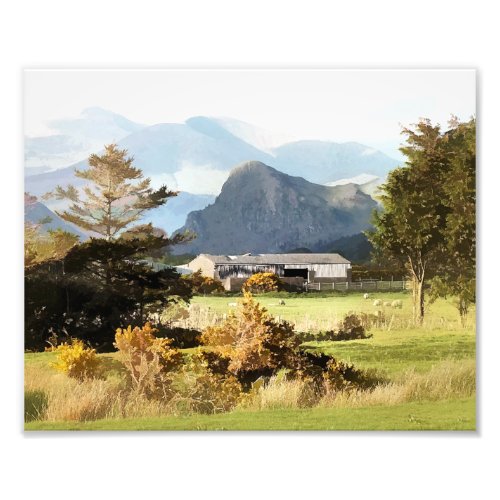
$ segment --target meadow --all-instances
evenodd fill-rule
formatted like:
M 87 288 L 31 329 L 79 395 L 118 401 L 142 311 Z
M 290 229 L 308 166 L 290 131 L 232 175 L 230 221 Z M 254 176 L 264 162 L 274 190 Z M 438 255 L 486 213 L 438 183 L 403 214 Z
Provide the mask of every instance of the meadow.
M 306 341 L 302 347 L 315 352 L 322 352 L 352 363 L 359 369 L 375 372 L 381 382 L 372 390 L 354 390 L 322 398 L 310 408 L 301 407 L 300 396 L 303 386 L 274 376 L 265 387 L 260 387 L 229 412 L 211 415 L 202 415 L 138 398 L 125 400 L 121 378 L 122 368 L 116 353 L 98 354 L 104 362 L 106 376 L 103 380 L 78 382 L 54 371 L 49 364 L 56 358 L 54 353 L 25 353 L 26 430 L 87 429 L 118 430 L 130 429 L 213 430 L 259 429 L 282 430 L 298 429 L 377 430 L 387 429 L 400 430 L 475 430 L 475 331 L 473 310 L 465 328 L 460 324 L 458 313 L 451 300 L 441 299 L 428 306 L 426 318 L 422 326 L 414 327 L 411 321 L 411 297 L 407 292 L 376 294 L 382 301 L 403 300 L 402 309 L 373 307 L 373 297 L 365 301 L 361 293 L 291 296 L 281 297 L 285 304 L 279 305 L 280 296 L 262 296 L 257 299 L 274 315 L 293 323 L 298 331 L 316 331 L 331 327 L 350 311 L 373 314 L 375 309 L 383 309 L 384 323 L 369 330 L 370 338 L 346 341 Z M 194 321 L 213 320 L 214 315 L 228 315 L 235 308 L 228 304 L 239 300 L 234 297 L 200 297 L 193 298 Z M 192 356 L 198 348 L 182 350 L 186 358 Z

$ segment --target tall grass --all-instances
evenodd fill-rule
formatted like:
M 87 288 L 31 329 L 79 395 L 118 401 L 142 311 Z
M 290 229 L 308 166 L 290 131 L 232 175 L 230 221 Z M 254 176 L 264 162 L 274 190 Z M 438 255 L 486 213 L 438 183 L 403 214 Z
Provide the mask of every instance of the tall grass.
M 435 366 L 429 371 L 425 373 L 418 373 L 412 369 L 401 374 L 397 379 L 379 384 L 372 389 L 352 389 L 330 393 L 324 396 L 318 402 L 312 398 L 308 399 L 313 405 L 321 407 L 351 408 L 381 405 L 391 406 L 414 401 L 435 401 L 469 397 L 475 394 L 475 364 L 473 360 L 463 361 L 444 361 Z M 296 380 L 290 381 L 272 377 L 268 383 L 253 394 L 239 407 L 255 410 L 289 409 L 298 408 L 304 405 L 304 395 L 308 389 L 308 385 L 302 381 Z
M 166 402 L 148 399 L 144 395 L 127 389 L 119 378 L 97 379 L 88 379 L 81 382 L 61 374 L 52 373 L 28 367 L 25 370 L 25 420 L 70 421 L 86 421 L 107 418 L 155 417 L 173 414 L 171 405 Z

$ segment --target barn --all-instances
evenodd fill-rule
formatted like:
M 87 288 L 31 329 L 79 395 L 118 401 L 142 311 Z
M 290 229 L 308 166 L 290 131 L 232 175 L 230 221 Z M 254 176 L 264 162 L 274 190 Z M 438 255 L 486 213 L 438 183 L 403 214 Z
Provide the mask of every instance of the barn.
M 227 290 L 235 290 L 240 289 L 245 280 L 253 274 L 261 272 L 271 272 L 277 274 L 283 281 L 300 286 L 306 282 L 311 283 L 351 282 L 351 263 L 339 254 L 333 253 L 275 254 L 252 254 L 248 253 L 243 255 L 219 255 L 201 254 L 191 261 L 187 267 L 193 271 L 201 270 L 203 275 L 221 280 Z

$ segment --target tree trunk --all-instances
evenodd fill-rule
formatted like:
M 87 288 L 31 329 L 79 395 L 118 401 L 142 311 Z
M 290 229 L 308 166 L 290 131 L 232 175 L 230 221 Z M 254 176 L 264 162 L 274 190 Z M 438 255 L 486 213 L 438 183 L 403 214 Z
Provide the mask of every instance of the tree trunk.
M 425 272 L 425 265 L 420 265 L 415 268 L 412 261 L 410 259 L 410 266 L 412 277 L 413 310 L 413 317 L 415 325 L 420 325 L 423 323 L 425 308 L 424 280 Z
M 421 325 L 423 321 L 424 317 L 425 305 L 424 298 L 425 300 L 424 293 L 424 281 L 422 278 L 417 284 L 417 311 L 416 320 L 417 324 Z

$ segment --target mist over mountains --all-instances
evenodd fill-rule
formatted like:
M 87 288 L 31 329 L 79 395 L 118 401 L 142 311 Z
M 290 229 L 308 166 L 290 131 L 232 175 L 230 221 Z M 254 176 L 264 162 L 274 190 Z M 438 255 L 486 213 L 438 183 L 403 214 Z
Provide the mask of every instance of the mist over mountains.
M 277 173 L 265 178 L 275 186 L 271 198 L 264 200 L 262 193 L 270 193 L 262 182 L 262 168 L 250 170 L 254 173 L 245 176 L 245 182 L 257 185 L 262 189 L 246 189 L 246 199 L 264 221 L 276 216 L 276 210 L 284 210 L 287 206 L 279 201 L 278 191 L 283 188 L 293 199 L 292 191 L 296 188 L 299 198 L 304 190 L 311 194 L 304 197 L 315 200 L 329 198 L 325 193 L 337 193 L 327 204 L 329 208 L 323 213 L 319 209 L 314 212 L 324 217 L 333 217 L 331 225 L 337 232 L 335 239 L 367 225 L 368 214 L 365 210 L 368 201 L 389 171 L 397 166 L 398 162 L 377 150 L 355 142 L 341 143 L 311 140 L 282 143 L 288 138 L 276 136 L 250 124 L 229 118 L 192 117 L 184 123 L 163 123 L 147 126 L 133 122 L 124 117 L 99 108 L 88 108 L 78 118 L 53 121 L 50 125 L 57 133 L 51 136 L 26 138 L 25 157 L 25 191 L 40 197 L 57 185 L 83 187 L 85 181 L 74 176 L 75 168 L 86 169 L 88 154 L 101 152 L 104 144 L 115 142 L 135 158 L 134 164 L 142 169 L 145 177 L 150 177 L 155 188 L 165 183 L 170 189 L 179 190 L 180 194 L 165 205 L 148 213 L 143 219 L 171 233 L 183 226 L 203 226 L 206 222 L 199 212 L 213 205 L 222 206 L 234 213 L 241 212 L 239 196 L 231 196 L 231 186 L 239 176 L 231 174 L 235 167 L 246 162 L 259 162 Z M 349 199 L 340 192 L 351 192 L 354 201 L 350 207 L 342 209 L 331 200 Z M 310 209 L 298 210 L 313 228 L 316 223 Z M 302 242 L 306 233 L 295 218 L 296 238 Z M 45 204 L 51 210 L 64 208 L 64 203 L 49 201 Z M 293 210 L 305 207 L 292 205 L 286 209 Z M 246 231 L 253 231 L 255 226 L 251 222 Z M 303 178 L 293 181 L 287 176 Z M 312 183 L 317 188 L 304 187 Z M 235 248 L 239 245 L 235 236 L 234 242 Z M 284 186 L 276 185 L 277 178 Z M 269 217 L 263 213 L 270 209 Z M 249 196 L 255 196 L 251 204 Z M 352 217 L 346 215 L 350 209 Z

